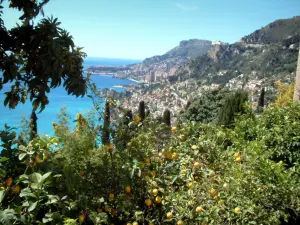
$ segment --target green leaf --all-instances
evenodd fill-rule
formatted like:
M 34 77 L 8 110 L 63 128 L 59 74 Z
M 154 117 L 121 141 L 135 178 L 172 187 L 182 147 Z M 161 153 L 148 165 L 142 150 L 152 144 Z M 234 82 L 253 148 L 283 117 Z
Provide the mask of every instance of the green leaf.
M 36 201 L 37 202 L 31 203 L 29 205 L 28 212 L 29 212 L 33 211 L 36 207 L 38 202 Z
M 2 163 L 8 161 L 8 158 L 7 157 L 3 157 L 0 159 L 0 163 Z
M 2 189 L 4 190 L 0 190 L 0 204 L 4 198 L 4 197 L 6 193 L 6 189 Z
M 19 160 L 21 160 L 21 161 L 26 157 L 27 153 L 21 153 L 19 156 Z
M 34 173 L 30 175 L 31 178 L 33 182 L 38 183 L 40 183 L 42 179 L 42 175 L 38 173 Z
M 44 174 L 41 179 L 41 182 L 45 181 L 51 174 L 53 172 L 49 172 L 45 174 Z

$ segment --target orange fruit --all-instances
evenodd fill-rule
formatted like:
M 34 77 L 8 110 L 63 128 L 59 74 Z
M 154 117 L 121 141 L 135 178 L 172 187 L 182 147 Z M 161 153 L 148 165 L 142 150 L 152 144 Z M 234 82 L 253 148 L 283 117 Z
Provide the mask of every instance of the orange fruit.
M 11 178 L 7 178 L 5 182 L 6 187 L 7 186 L 11 186 L 11 185 L 13 181 L 13 179 Z
M 172 212 L 168 212 L 167 214 L 167 218 L 170 219 L 173 217 L 173 213 Z
M 242 153 L 238 152 L 234 154 L 235 159 L 236 158 L 241 156 L 241 154 Z
M 161 204 L 162 198 L 159 196 L 158 195 L 155 199 L 155 203 L 157 204 Z
M 111 210 L 107 207 L 105 207 L 104 211 L 107 213 L 111 212 L 109 211 Z
M 241 209 L 238 207 L 237 206 L 234 210 L 235 213 L 240 213 Z
M 203 212 L 203 208 L 200 206 L 198 206 L 195 211 L 196 211 L 197 214 L 201 214 L 199 213 Z
M 195 162 L 194 165 L 194 167 L 200 167 L 202 165 L 198 162 Z
M 150 158 L 146 158 L 145 161 L 146 165 L 150 165 L 151 161 Z
M 183 221 L 181 220 L 180 219 L 177 223 L 177 225 L 183 225 Z
M 18 185 L 16 185 L 13 189 L 13 193 L 18 194 L 20 191 L 21 187 Z
M 216 197 L 217 193 L 215 189 L 211 189 L 210 191 L 209 189 L 209 192 L 211 196 L 212 197 Z
M 125 189 L 125 191 L 127 194 L 131 193 L 131 187 L 130 186 L 126 186 Z
M 101 213 L 103 211 L 102 208 L 98 207 L 100 208 L 97 208 L 97 212 Z
M 127 223 L 126 225 L 133 225 L 131 223 Z
M 238 163 L 240 163 L 242 160 L 242 158 L 240 157 L 238 157 L 234 160 Z
M 172 154 L 169 150 L 165 155 L 165 158 L 169 160 L 173 159 L 172 158 Z
M 150 199 L 146 199 L 145 202 L 146 206 L 150 207 L 152 205 L 152 201 Z
M 114 216 L 117 214 L 117 210 L 114 209 L 114 211 L 113 209 L 111 215 Z
M 35 156 L 35 159 L 36 163 L 40 163 L 41 161 L 41 160 L 38 154 Z
M 114 199 L 114 194 L 112 193 L 109 194 L 109 199 L 112 200 Z
M 152 173 L 152 176 L 156 176 L 156 171 L 154 170 L 150 173 Z
M 178 158 L 178 152 L 177 154 L 176 152 L 172 154 L 172 159 L 177 160 Z
M 155 197 L 158 193 L 158 189 L 153 189 L 152 192 Z
M 193 183 L 191 182 L 187 184 L 187 186 L 190 190 L 193 186 Z
M 135 222 L 131 225 L 138 225 L 138 222 Z

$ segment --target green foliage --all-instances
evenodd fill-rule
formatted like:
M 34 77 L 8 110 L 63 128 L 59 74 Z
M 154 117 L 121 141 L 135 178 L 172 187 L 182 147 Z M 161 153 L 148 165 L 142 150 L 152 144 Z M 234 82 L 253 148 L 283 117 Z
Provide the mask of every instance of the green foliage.
M 75 47 L 72 36 L 65 30 L 59 27 L 60 23 L 58 19 L 50 18 L 44 18 L 35 25 L 33 25 L 33 19 L 41 13 L 43 7 L 49 0 L 38 1 L 24 0 L 26 1 L 12 0 L 9 5 L 10 8 L 14 8 L 23 11 L 23 15 L 19 18 L 21 24 L 9 30 L 4 27 L 4 21 L 0 19 L 0 34 L 1 38 L 0 43 L 0 70 L 3 71 L 3 78 L 0 79 L 0 91 L 5 83 L 12 83 L 10 91 L 6 92 L 6 97 L 3 104 L 7 105 L 11 108 L 15 108 L 20 102 L 25 103 L 28 95 L 35 111 L 39 106 L 42 111 L 49 102 L 47 95 L 51 89 L 59 86 L 62 84 L 69 94 L 80 96 L 86 95 L 86 80 L 83 76 L 83 59 L 86 55 L 82 52 L 82 48 Z
M 224 89 L 217 89 L 213 90 L 209 90 L 202 93 L 202 95 L 194 99 L 187 104 L 186 108 L 182 114 L 181 115 L 181 119 L 184 121 L 193 121 L 203 123 L 211 123 L 216 122 L 220 109 L 224 104 L 225 99 L 228 94 L 230 93 L 228 90 Z
M 226 98 L 224 103 L 221 109 L 220 110 L 218 118 L 218 124 L 230 127 L 234 124 L 234 122 L 236 114 L 241 114 L 246 113 L 246 109 L 245 104 L 248 100 L 248 93 L 242 90 L 239 90 L 234 93 L 233 93 Z

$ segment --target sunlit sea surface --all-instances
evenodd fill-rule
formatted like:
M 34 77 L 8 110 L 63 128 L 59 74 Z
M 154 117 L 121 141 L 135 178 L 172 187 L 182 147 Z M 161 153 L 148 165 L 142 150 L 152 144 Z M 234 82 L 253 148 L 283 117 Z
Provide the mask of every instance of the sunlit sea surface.
M 76 114 L 80 112 L 86 115 L 88 111 L 92 109 L 93 105 L 91 99 L 87 97 L 82 97 L 76 98 L 75 96 L 69 95 L 67 93 L 62 86 L 51 90 L 50 94 L 48 95 L 50 103 L 47 105 L 45 110 L 38 114 L 38 131 L 39 135 L 43 135 L 47 134 L 52 135 L 53 133 L 52 126 L 52 122 L 58 122 L 57 114 L 64 105 L 67 109 L 68 114 L 71 118 L 71 127 L 73 127 L 72 123 L 75 119 Z M 16 127 L 20 131 L 21 119 L 24 118 L 29 118 L 32 110 L 32 104 L 28 101 L 24 104 L 19 104 L 16 108 L 11 110 L 7 107 L 4 107 L 3 103 L 5 96 L 5 92 L 9 89 L 9 85 L 6 84 L 0 92 L 0 130 L 3 130 L 5 123 L 12 127 Z M 92 75 L 92 79 L 95 83 L 99 89 L 108 88 L 112 88 L 116 85 L 134 84 L 134 82 L 127 80 L 116 79 L 110 76 Z M 138 61 L 132 60 L 114 59 L 92 58 L 86 58 L 84 66 L 86 70 L 89 66 L 108 65 L 106 66 L 119 65 L 125 65 L 135 63 Z M 120 91 L 125 91 L 121 88 L 114 88 L 115 90 Z

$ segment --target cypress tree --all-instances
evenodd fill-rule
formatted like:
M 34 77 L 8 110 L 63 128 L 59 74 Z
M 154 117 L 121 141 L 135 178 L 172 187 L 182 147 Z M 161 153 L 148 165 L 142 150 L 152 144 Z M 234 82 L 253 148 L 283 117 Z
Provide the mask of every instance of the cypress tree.
M 223 106 L 220 110 L 219 116 L 218 119 L 218 124 L 223 125 L 228 127 L 233 126 L 234 122 L 235 114 L 238 113 L 244 113 L 244 104 L 248 99 L 248 93 L 242 90 L 238 90 L 233 94 L 229 96 L 226 98 Z
M 169 109 L 166 109 L 163 114 L 163 118 L 162 119 L 164 123 L 168 126 L 171 126 L 171 113 Z
M 104 117 L 104 121 L 102 135 L 102 144 L 106 145 L 110 143 L 110 135 L 109 131 L 110 123 L 110 112 L 109 103 L 110 102 L 106 101 L 105 108 Z
M 257 108 L 257 112 L 261 112 L 263 110 L 264 104 L 265 90 L 266 89 L 262 88 L 259 98 Z
M 143 101 L 142 100 L 139 104 L 139 115 L 141 119 L 142 122 L 145 118 L 145 102 Z
M 32 110 L 31 116 L 30 119 L 30 140 L 33 140 L 37 135 L 37 117 L 35 111 L 36 110 Z

